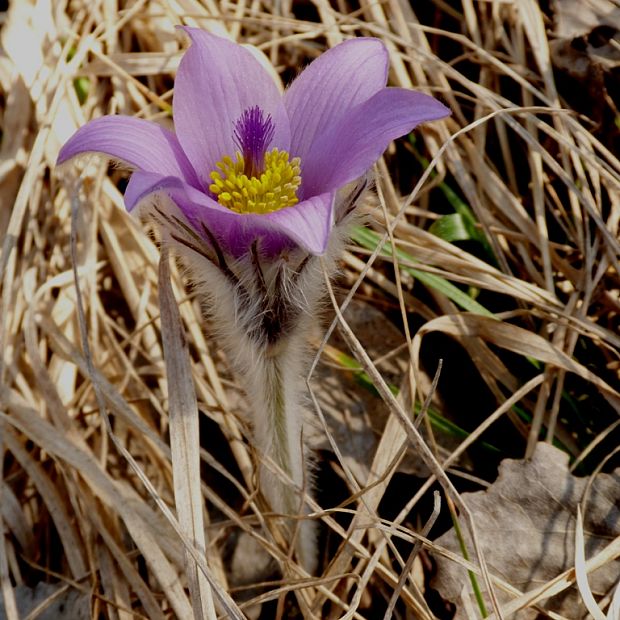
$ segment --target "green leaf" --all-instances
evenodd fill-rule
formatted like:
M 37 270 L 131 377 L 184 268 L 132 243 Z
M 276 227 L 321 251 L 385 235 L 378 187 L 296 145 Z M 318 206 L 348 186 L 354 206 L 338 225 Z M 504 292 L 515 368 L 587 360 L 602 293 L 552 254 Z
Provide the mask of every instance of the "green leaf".
M 472 240 L 472 235 L 462 215 L 458 213 L 454 213 L 443 216 L 434 222 L 429 228 L 429 232 L 447 242 L 462 241 Z
M 470 236 L 466 238 L 479 242 L 482 245 L 492 264 L 496 264 L 495 256 L 491 246 L 482 229 L 478 226 L 478 222 L 474 213 L 470 206 L 462 200 L 456 192 L 444 181 L 438 184 L 439 191 L 441 191 L 454 210 L 461 218 L 462 224 Z M 418 161 L 425 169 L 429 167 L 429 162 L 425 157 L 420 154 L 415 145 L 415 138 L 413 134 L 409 134 L 409 141 L 414 155 Z M 436 179 L 437 173 L 433 171 L 430 176 Z M 453 239 L 456 241 L 465 239 Z
M 86 99 L 87 99 L 90 87 L 90 82 L 89 78 L 85 77 L 80 77 L 73 80 L 74 88 L 75 88 L 78 99 L 81 104 L 85 103 Z

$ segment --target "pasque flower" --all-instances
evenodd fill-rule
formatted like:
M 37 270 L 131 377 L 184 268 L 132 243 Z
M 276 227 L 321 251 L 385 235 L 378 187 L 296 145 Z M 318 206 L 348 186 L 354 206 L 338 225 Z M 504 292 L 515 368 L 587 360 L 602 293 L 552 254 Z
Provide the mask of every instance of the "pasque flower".
M 305 385 L 303 379 L 307 336 L 313 330 L 325 279 L 318 256 L 325 255 L 322 266 L 331 269 L 371 167 L 392 140 L 411 131 L 419 123 L 443 118 L 450 112 L 432 97 L 406 89 L 387 87 L 388 51 L 377 38 L 356 38 L 340 44 L 313 61 L 282 95 L 271 76 L 247 48 L 197 29 L 184 28 L 193 43 L 182 58 L 175 82 L 173 105 L 174 133 L 150 121 L 120 116 L 105 116 L 83 126 L 60 150 L 59 163 L 86 152 L 99 152 L 126 163 L 134 169 L 125 193 L 126 209 L 150 212 L 161 226 L 164 240 L 177 246 L 189 269 L 197 291 L 204 297 L 211 322 L 250 398 L 256 446 L 260 455 L 259 485 L 271 509 L 282 514 L 308 513 L 302 491 L 308 482 L 302 438 Z M 297 558 L 309 572 L 316 566 L 313 521 L 302 521 L 296 541 Z M 274 464 L 292 480 L 292 485 L 274 472 Z
M 105 116 L 82 126 L 60 151 L 58 164 L 84 152 L 99 152 L 122 161 L 135 169 L 125 193 L 125 205 L 130 212 L 152 193 L 168 196 L 199 235 L 204 237 L 206 228 L 226 251 L 235 256 L 243 255 L 257 239 L 260 252 L 273 255 L 283 248 L 299 246 L 315 256 L 325 253 L 335 216 L 334 207 L 337 189 L 362 176 L 382 154 L 390 141 L 411 131 L 419 123 L 446 117 L 448 109 L 430 96 L 402 88 L 387 88 L 388 54 L 380 39 L 359 38 L 346 41 L 320 56 L 297 77 L 282 96 L 272 78 L 250 51 L 235 43 L 194 28 L 185 28 L 193 43 L 183 57 L 175 81 L 173 105 L 174 133 L 152 122 L 124 116 Z

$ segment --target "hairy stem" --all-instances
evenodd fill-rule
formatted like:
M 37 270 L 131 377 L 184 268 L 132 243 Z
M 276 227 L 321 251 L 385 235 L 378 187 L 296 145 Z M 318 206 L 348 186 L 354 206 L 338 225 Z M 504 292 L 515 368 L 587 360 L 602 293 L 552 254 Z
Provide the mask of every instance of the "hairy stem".
M 306 458 L 302 440 L 302 426 L 306 386 L 303 378 L 307 353 L 307 339 L 314 326 L 318 302 L 322 289 L 321 273 L 308 256 L 300 255 L 295 258 L 262 260 L 256 245 L 252 246 L 249 256 L 235 262 L 229 262 L 214 238 L 213 256 L 197 253 L 191 245 L 181 244 L 190 251 L 185 254 L 196 287 L 205 300 L 205 305 L 219 344 L 225 349 L 232 365 L 247 394 L 259 462 L 258 478 L 261 491 L 272 512 L 286 517 L 276 520 L 285 527 L 284 540 L 293 541 L 299 562 L 308 573 L 313 573 L 317 564 L 315 521 L 294 518 L 309 513 L 302 497 L 306 486 L 311 486 L 306 466 Z
M 300 390 L 302 386 L 299 374 L 301 349 L 290 335 L 286 343 L 281 343 L 277 348 L 277 352 L 270 351 L 256 364 L 254 372 L 249 376 L 248 395 L 252 400 L 257 447 L 264 460 L 260 461 L 259 478 L 261 491 L 274 512 L 287 515 L 298 515 L 306 512 L 302 496 L 307 477 L 305 451 L 302 444 L 302 421 L 303 413 Z M 307 571 L 312 572 L 316 566 L 314 522 L 303 520 L 299 523 L 295 545 L 299 561 Z M 296 523 L 289 519 L 286 524 L 287 536 L 292 536 Z M 291 481 L 287 480 L 266 463 L 272 461 Z

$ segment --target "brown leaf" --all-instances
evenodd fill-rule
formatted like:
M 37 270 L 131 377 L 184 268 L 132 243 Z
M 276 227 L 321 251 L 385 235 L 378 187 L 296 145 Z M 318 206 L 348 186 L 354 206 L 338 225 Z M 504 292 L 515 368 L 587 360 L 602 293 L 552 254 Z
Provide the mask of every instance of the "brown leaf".
M 574 78 L 585 82 L 593 91 L 594 96 L 600 96 L 600 91 L 606 87 L 602 75 L 620 65 L 620 7 L 615 3 L 608 0 L 557 0 L 554 6 L 556 40 L 551 42 L 551 54 L 555 67 L 566 72 Z
M 498 478 L 487 491 L 463 494 L 463 499 L 477 522 L 480 541 L 492 574 L 523 592 L 536 588 L 574 566 L 575 521 L 577 506 L 583 499 L 589 479 L 575 477 L 568 471 L 568 455 L 548 444 L 540 443 L 531 461 L 505 460 L 500 467 Z M 585 503 L 584 526 L 586 558 L 592 558 L 620 534 L 620 469 L 611 474 L 599 474 L 594 479 Z M 467 618 L 460 598 L 464 585 L 471 602 L 476 607 L 466 569 L 456 562 L 437 556 L 438 571 L 433 586 L 447 599 L 457 604 L 456 620 Z M 575 588 L 571 588 L 543 602 L 543 606 L 575 620 L 585 617 L 587 613 Z M 620 561 L 615 559 L 587 575 L 593 593 L 598 597 L 611 591 L 620 573 Z M 455 532 L 451 530 L 437 539 L 436 544 L 460 555 Z M 509 617 L 521 620 L 537 617 L 537 612 L 531 608 Z M 502 602 L 510 601 L 513 596 L 499 591 Z M 474 548 L 466 534 L 468 550 Z
M 620 7 L 612 0 L 555 0 L 552 5 L 555 25 L 554 34 L 561 38 L 572 38 L 581 36 L 600 26 L 620 27 Z

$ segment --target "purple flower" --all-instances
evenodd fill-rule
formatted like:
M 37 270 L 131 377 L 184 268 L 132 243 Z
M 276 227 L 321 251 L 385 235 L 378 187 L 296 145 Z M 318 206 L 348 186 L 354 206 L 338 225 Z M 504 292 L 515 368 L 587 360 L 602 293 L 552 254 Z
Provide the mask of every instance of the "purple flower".
M 227 253 L 241 257 L 257 239 L 261 252 L 271 255 L 286 247 L 299 247 L 316 256 L 325 253 L 334 220 L 334 204 L 337 190 L 365 174 L 392 140 L 411 131 L 419 123 L 447 117 L 449 110 L 430 96 L 400 88 L 387 88 L 388 52 L 379 39 L 359 38 L 342 43 L 313 61 L 282 95 L 269 74 L 245 47 L 195 28 L 185 28 L 193 43 L 182 59 L 175 82 L 173 106 L 174 133 L 154 123 L 130 117 L 106 116 L 92 121 L 79 129 L 60 151 L 58 164 L 84 152 L 99 152 L 120 160 L 135 169 L 124 194 L 128 211 L 166 195 L 198 236 L 211 243 L 215 239 Z

